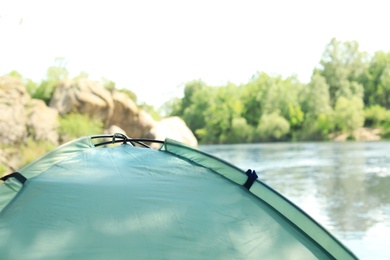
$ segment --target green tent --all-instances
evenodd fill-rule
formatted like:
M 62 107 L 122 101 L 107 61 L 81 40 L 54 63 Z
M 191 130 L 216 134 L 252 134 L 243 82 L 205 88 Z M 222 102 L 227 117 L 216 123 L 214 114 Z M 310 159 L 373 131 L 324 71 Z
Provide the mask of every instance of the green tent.
M 84 137 L 61 146 L 14 173 L 2 178 L 4 182 L 0 186 L 0 259 L 318 259 L 356 259 L 354 255 L 328 232 L 292 203 L 256 178 L 256 173 L 250 170 L 246 172 L 222 160 L 170 139 L 164 141 L 158 150 L 140 147 L 145 140 L 131 139 L 117 134 L 112 136 L 100 136 Z M 100 137 L 109 138 L 97 143 Z M 111 143 L 123 143 L 119 145 L 107 145 Z

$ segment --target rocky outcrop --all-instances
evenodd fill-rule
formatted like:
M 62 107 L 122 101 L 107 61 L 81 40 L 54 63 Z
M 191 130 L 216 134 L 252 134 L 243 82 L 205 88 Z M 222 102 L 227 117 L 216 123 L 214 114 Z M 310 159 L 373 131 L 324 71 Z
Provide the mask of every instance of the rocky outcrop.
M 164 119 L 160 122 L 155 121 L 150 115 L 138 107 L 134 101 L 125 93 L 115 90 L 112 93 L 107 90 L 99 83 L 83 79 L 84 80 L 72 80 L 64 82 L 57 87 L 50 102 L 50 107 L 54 108 L 62 115 L 74 112 L 88 115 L 92 118 L 96 118 L 104 122 L 105 128 L 112 132 L 112 126 L 118 127 L 128 136 L 132 138 L 166 139 L 166 136 L 193 146 L 197 146 L 197 140 L 184 122 L 184 121 L 177 117 Z
M 166 138 L 170 138 L 195 147 L 198 145 L 197 139 L 192 132 L 181 118 L 177 117 L 169 117 L 157 122 L 155 126 L 151 131 L 157 140 L 163 140 Z
M 18 79 L 11 77 L 4 76 L 0 78 L 0 144 L 1 148 L 0 155 L 0 172 L 11 172 L 18 168 L 20 159 L 20 145 L 27 142 L 27 138 L 30 138 L 34 141 L 49 141 L 56 145 L 58 141 L 57 125 L 58 121 L 57 119 L 58 111 L 47 107 L 44 102 L 40 100 L 32 99 L 26 90 L 22 82 Z
M 61 116 L 70 113 L 76 113 L 87 114 L 92 118 L 102 121 L 106 127 L 109 126 L 111 118 L 114 112 L 114 105 L 111 94 L 108 90 L 105 89 L 101 83 L 85 79 L 81 79 L 77 80 L 71 80 L 65 81 L 57 86 L 53 94 L 53 96 L 50 102 L 50 107 L 56 109 Z
M 26 105 L 27 123 L 28 135 L 33 137 L 34 140 L 39 141 L 49 141 L 57 146 L 59 138 L 59 135 L 57 131 L 58 123 L 58 112 L 54 109 L 46 106 L 46 104 L 41 100 L 33 99 Z
M 55 145 L 59 144 L 60 137 L 58 133 L 59 117 L 71 113 L 85 114 L 92 118 L 102 121 L 106 130 L 103 132 L 111 134 L 119 132 L 133 138 L 146 138 L 163 140 L 167 137 L 180 141 L 193 146 L 197 146 L 197 141 L 192 133 L 181 119 L 177 117 L 167 118 L 157 123 L 150 115 L 141 109 L 124 93 L 115 90 L 111 93 L 98 82 L 82 79 L 65 81 L 57 86 L 53 94 L 49 107 L 41 100 L 32 99 L 19 79 L 9 76 L 2 76 L 0 80 L 0 144 L 2 148 L 0 152 L 0 173 L 6 168 L 6 173 L 18 167 L 18 158 L 20 158 L 20 145 L 31 141 L 48 141 Z
M 110 121 L 110 125 L 115 125 L 119 127 L 125 131 L 129 137 L 136 138 L 153 138 L 150 132 L 151 128 L 155 125 L 155 122 L 150 115 L 139 109 L 133 100 L 132 100 L 124 93 L 119 92 L 115 91 L 112 95 L 114 106 L 114 112 L 112 116 Z
M 5 145 L 13 145 L 24 142 L 27 136 L 27 118 L 25 106 L 26 106 L 30 99 L 30 97 L 26 91 L 24 86 L 21 81 L 12 77 L 0 77 L 0 144 Z

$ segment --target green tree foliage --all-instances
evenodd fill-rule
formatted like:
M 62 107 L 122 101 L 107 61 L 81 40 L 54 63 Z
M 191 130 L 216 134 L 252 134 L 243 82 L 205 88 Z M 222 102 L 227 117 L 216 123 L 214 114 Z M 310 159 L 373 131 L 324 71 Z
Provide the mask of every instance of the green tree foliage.
M 7 74 L 12 77 L 16 78 L 22 81 L 24 84 L 28 93 L 29 93 L 31 97 L 36 91 L 39 86 L 39 84 L 38 84 L 32 80 L 27 78 L 24 78 L 18 71 L 14 70 Z
M 169 100 L 162 105 L 161 110 L 161 111 L 163 115 L 172 116 L 182 116 L 181 110 L 182 106 L 182 99 L 177 97 L 176 97 Z
M 325 78 L 318 73 L 313 73 L 310 83 L 303 87 L 301 94 L 299 96 L 300 102 L 302 106 L 302 110 L 305 111 L 305 116 L 304 121 L 302 124 L 302 130 L 299 134 L 299 139 L 304 140 L 320 140 L 327 139 L 327 135 L 332 131 L 334 127 L 333 120 L 333 110 L 330 104 L 329 87 L 326 82 Z
M 359 45 L 356 41 L 346 42 L 341 42 L 333 38 L 327 46 L 320 62 L 320 68 L 314 71 L 324 77 L 329 87 L 330 104 L 334 106 L 339 97 L 351 98 L 353 96 L 363 97 L 363 87 L 359 80 L 367 68 L 368 65 L 367 60 L 367 54 L 363 53 L 359 51 Z
M 330 104 L 329 87 L 324 77 L 319 74 L 313 74 L 313 75 L 309 84 L 303 88 L 300 97 L 303 111 L 307 111 L 305 116 L 311 119 L 316 118 L 320 114 L 327 113 L 332 110 Z
M 102 82 L 104 87 L 111 92 L 115 90 L 116 89 L 116 85 L 115 82 L 104 77 L 103 76 L 101 80 Z
M 89 74 L 87 72 L 83 71 L 81 71 L 77 76 L 72 79 L 76 80 L 87 79 L 89 78 Z
M 221 142 L 223 141 L 226 143 L 243 143 L 252 142 L 254 137 L 254 130 L 255 130 L 252 126 L 247 123 L 246 119 L 241 117 L 237 117 L 232 119 L 230 131 L 225 135 L 225 140 L 220 140 Z
M 368 127 L 380 127 L 385 136 L 390 136 L 390 54 L 380 51 L 371 56 L 359 51 L 358 42 L 344 42 L 332 39 L 326 47 L 319 64 L 318 68 L 314 69 L 310 82 L 306 84 L 301 83 L 294 77 L 271 76 L 263 72 L 256 73 L 249 82 L 238 86 L 229 83 L 218 87 L 208 85 L 202 80 L 189 81 L 184 88 L 184 96 L 167 101 L 160 111 L 146 104 L 139 104 L 140 107 L 150 113 L 157 120 L 163 111 L 166 116 L 179 116 L 185 121 L 201 143 L 230 143 L 264 141 L 297 140 L 327 140 L 334 131 L 351 133 L 364 124 Z M 58 57 L 52 67 L 48 69 L 46 79 L 39 83 L 24 78 L 16 70 L 9 73 L 14 77 L 21 79 L 32 97 L 42 99 L 48 103 L 56 86 L 69 77 L 65 60 Z M 68 131 L 70 137 L 84 135 L 75 131 L 101 132 L 99 122 L 73 117 L 63 118 L 61 130 L 65 139 Z M 129 89 L 117 89 L 114 81 L 102 78 L 103 85 L 111 92 L 122 91 L 137 103 L 137 95 Z M 87 78 L 88 74 L 83 72 L 75 78 Z M 79 121 L 87 121 L 76 130 Z
M 265 73 L 258 73 L 257 75 L 253 76 L 251 81 L 247 84 L 241 87 L 242 89 L 243 111 L 243 116 L 246 120 L 248 124 L 252 126 L 257 127 L 259 121 L 264 109 L 264 101 L 266 100 L 266 96 L 268 89 L 270 89 L 273 83 L 274 79 L 269 76 Z
M 185 86 L 184 95 L 180 106 L 177 112 L 177 115 L 181 116 L 186 123 L 193 132 L 197 135 L 197 130 L 205 128 L 206 124 L 205 111 L 210 108 L 210 107 L 213 102 L 213 97 L 216 93 L 214 89 L 206 86 L 204 82 L 198 81 L 194 81 L 189 83 Z M 201 138 L 201 135 L 196 137 Z
M 157 120 L 161 120 L 160 111 L 155 109 L 155 107 L 151 105 L 146 104 L 148 103 L 142 102 L 144 103 L 139 103 L 138 106 L 140 108 L 152 116 L 153 119 L 159 121 Z
M 337 101 L 335 107 L 335 124 L 338 129 L 344 132 L 352 133 L 355 130 L 363 126 L 364 124 L 364 106 L 363 102 L 360 98 L 356 97 L 349 99 L 344 97 L 340 97 Z
M 289 119 L 290 111 L 290 106 L 297 107 L 301 105 L 298 102 L 298 95 L 301 91 L 301 84 L 296 81 L 292 78 L 288 78 L 284 80 L 280 77 L 275 77 L 272 85 L 268 88 L 265 96 L 263 113 L 271 114 L 275 112 L 279 111 L 284 118 Z
M 373 105 L 373 106 L 366 108 L 364 112 L 365 112 L 365 124 L 366 126 L 379 127 L 385 125 L 390 122 L 390 110 L 386 110 L 384 107 L 377 105 Z
M 21 75 L 18 71 L 14 70 L 13 70 L 9 73 L 7 74 L 10 76 L 16 78 L 20 80 L 24 80 L 23 79 L 22 73 Z
M 289 111 L 290 125 L 294 127 L 299 127 L 301 126 L 304 119 L 304 115 L 303 111 L 302 111 L 300 106 L 294 106 L 291 104 L 289 104 Z
M 327 140 L 334 131 L 350 133 L 362 126 L 379 126 L 386 132 L 390 133 L 390 119 L 387 115 L 390 104 L 390 53 L 378 52 L 371 58 L 365 53 L 359 51 L 359 46 L 357 42 L 344 42 L 332 39 L 326 47 L 321 59 L 319 67 L 314 70 L 311 80 L 308 84 L 303 84 L 293 77 L 270 76 L 262 72 L 255 74 L 249 82 L 240 86 L 229 84 L 215 88 L 201 81 L 193 81 L 186 84 L 183 98 L 172 100 L 165 109 L 172 115 L 181 116 L 196 135 L 201 143 L 219 143 L 265 141 L 292 140 Z M 364 110 L 364 104 L 370 104 L 370 108 Z
M 118 91 L 127 95 L 127 97 L 128 97 L 133 100 L 133 101 L 137 103 L 137 95 L 132 91 L 129 89 L 124 88 L 120 89 L 117 89 Z M 141 106 L 147 106 L 144 104 L 138 104 Z
M 103 132 L 103 122 L 96 119 L 89 118 L 88 115 L 78 114 L 68 114 L 59 119 L 59 129 L 58 129 L 61 140 L 61 142 L 65 142 L 83 136 L 99 134 Z
M 39 87 L 39 84 L 30 79 L 25 79 L 24 82 L 27 92 L 29 93 L 31 97 L 33 97 Z
M 55 149 L 55 145 L 48 141 L 38 141 L 34 140 L 30 137 L 29 136 L 26 143 L 21 145 L 21 147 L 19 147 L 19 149 L 21 153 L 21 158 L 20 165 L 23 166 L 33 161 L 51 150 Z
M 371 60 L 368 68 L 365 72 L 360 81 L 365 86 L 364 91 L 364 100 L 365 104 L 369 106 L 374 105 L 379 105 L 387 109 L 390 109 L 390 52 L 386 53 L 381 51 L 375 53 L 374 57 Z
M 47 104 L 49 104 L 51 98 L 56 86 L 62 81 L 68 79 L 69 75 L 69 73 L 67 69 L 66 68 L 66 63 L 65 59 L 61 58 L 56 58 L 54 64 L 52 67 L 48 68 L 46 75 L 46 79 L 42 81 L 35 91 L 31 96 L 35 98 L 43 100 Z
M 206 138 L 207 142 L 228 143 L 232 142 L 231 137 L 237 139 L 238 132 L 241 131 L 236 127 L 243 126 L 246 130 L 248 127 L 245 119 L 241 117 L 243 107 L 239 95 L 237 86 L 230 84 L 224 87 L 213 88 L 214 92 L 210 103 L 204 112 L 205 120 L 205 129 L 207 134 Z M 247 137 L 243 131 L 242 136 L 242 141 L 244 141 Z M 211 93 L 211 86 L 207 92 Z
M 283 140 L 286 136 L 290 130 L 290 126 L 289 122 L 276 111 L 269 114 L 263 114 L 261 117 L 259 125 L 257 130 L 259 135 L 260 140 L 265 141 L 272 141 Z

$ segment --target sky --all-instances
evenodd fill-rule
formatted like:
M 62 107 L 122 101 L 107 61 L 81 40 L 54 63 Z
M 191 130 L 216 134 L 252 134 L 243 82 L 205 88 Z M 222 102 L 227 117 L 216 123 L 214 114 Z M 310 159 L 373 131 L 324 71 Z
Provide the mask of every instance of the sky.
M 66 61 L 66 67 L 74 77 L 82 71 L 87 72 L 91 79 L 99 80 L 104 77 L 115 82 L 117 87 L 130 89 L 138 95 L 138 100 L 158 107 L 174 96 L 182 97 L 184 84 L 189 81 L 200 79 L 213 86 L 223 85 L 229 82 L 236 84 L 247 83 L 253 75 L 259 72 L 286 77 L 295 75 L 303 82 L 309 82 L 313 69 L 318 65 L 325 47 L 333 37 L 342 41 L 358 41 L 361 51 L 372 53 L 379 50 L 390 51 L 389 16 L 390 1 L 368 0 L 356 1 L 342 0 L 294 0 L 253 1 L 183 0 L 149 1 L 89 0 L 0 0 L 0 76 L 15 69 L 25 77 L 38 81 L 44 79 L 47 68 L 53 65 L 56 57 L 63 57 Z

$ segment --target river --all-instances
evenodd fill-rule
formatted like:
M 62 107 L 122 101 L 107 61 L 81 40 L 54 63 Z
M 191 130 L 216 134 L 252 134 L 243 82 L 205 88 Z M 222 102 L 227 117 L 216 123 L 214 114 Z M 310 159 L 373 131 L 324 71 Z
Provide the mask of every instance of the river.
M 390 142 L 348 142 L 344 143 L 320 142 L 310 143 L 276 143 L 225 145 L 201 145 L 199 149 L 223 159 L 245 170 L 254 169 L 259 174 L 259 179 L 275 189 L 309 214 L 341 241 L 361 259 L 390 259 Z

